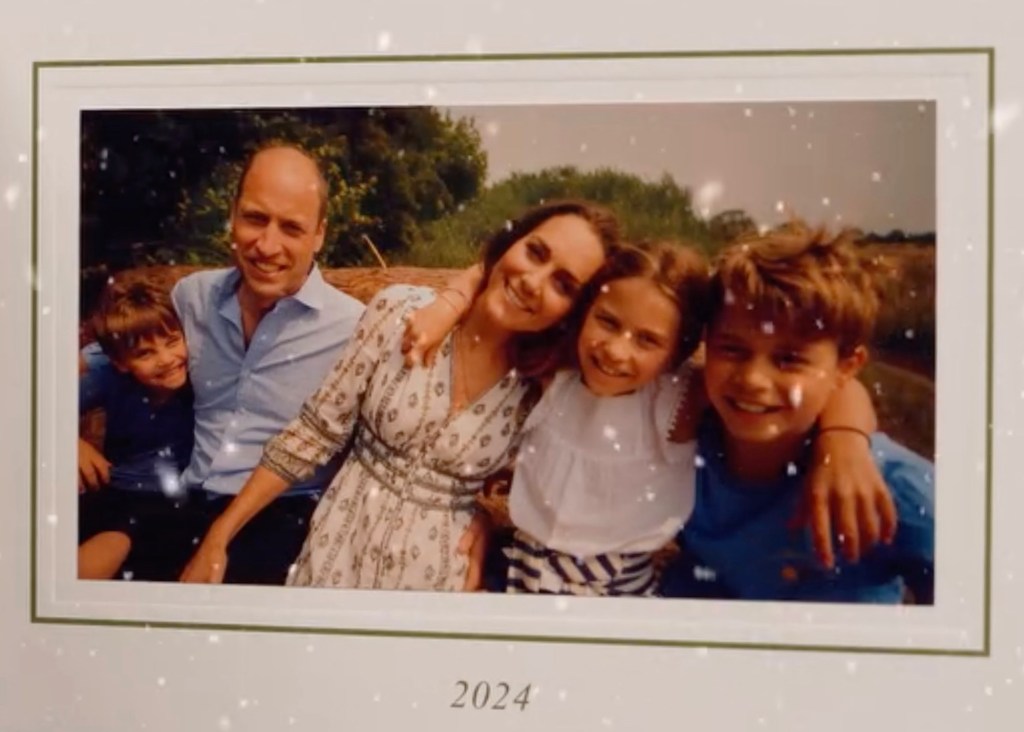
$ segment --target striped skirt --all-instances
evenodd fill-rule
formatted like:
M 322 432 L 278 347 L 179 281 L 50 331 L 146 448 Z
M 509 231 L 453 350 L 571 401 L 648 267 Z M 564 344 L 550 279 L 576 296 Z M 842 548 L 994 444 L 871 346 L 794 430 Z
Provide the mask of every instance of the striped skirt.
M 577 557 L 547 548 L 522 531 L 516 531 L 511 544 L 506 550 L 509 560 L 507 592 L 512 593 L 561 594 L 592 596 L 650 596 L 655 592 L 656 582 L 651 552 L 609 553 L 586 557 Z

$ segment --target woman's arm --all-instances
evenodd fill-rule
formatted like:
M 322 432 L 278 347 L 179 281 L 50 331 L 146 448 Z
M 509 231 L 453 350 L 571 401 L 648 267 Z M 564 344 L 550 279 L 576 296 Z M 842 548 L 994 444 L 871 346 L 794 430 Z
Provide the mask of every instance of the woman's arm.
M 894 502 L 871 454 L 869 435 L 877 429 L 877 417 L 866 388 L 856 379 L 849 379 L 832 397 L 819 417 L 806 488 L 804 505 L 795 522 L 802 523 L 809 519 L 816 552 L 823 565 L 830 568 L 834 565 L 833 523 L 844 558 L 856 562 L 865 550 L 879 541 L 891 542 L 896 530 L 897 516 Z
M 402 352 L 405 356 L 405 366 L 412 367 L 421 364 L 431 365 L 438 348 L 448 334 L 468 311 L 483 279 L 483 267 L 479 263 L 455 274 L 437 294 L 436 299 L 424 307 L 411 312 L 406 317 L 406 327 L 402 342 Z
M 357 415 L 371 377 L 381 359 L 382 345 L 392 333 L 393 324 L 407 302 L 405 298 L 395 296 L 390 287 L 372 299 L 356 327 L 356 331 L 343 348 L 340 358 L 319 388 L 304 404 L 299 415 L 266 445 L 261 461 L 236 497 L 210 527 L 199 548 L 181 575 L 181 580 L 187 582 L 222 582 L 227 564 L 227 548 L 231 541 L 250 520 L 293 484 L 312 476 L 317 467 L 326 463 L 347 444 L 353 432 Z

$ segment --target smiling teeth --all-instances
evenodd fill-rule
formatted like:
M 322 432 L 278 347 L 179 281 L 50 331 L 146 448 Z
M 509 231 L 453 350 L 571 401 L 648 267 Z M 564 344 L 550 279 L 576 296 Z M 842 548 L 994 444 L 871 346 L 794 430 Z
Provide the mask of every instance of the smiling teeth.
M 763 414 L 768 412 L 768 407 L 738 400 L 733 400 L 736 407 L 743 411 L 759 414 Z
M 509 283 L 506 283 L 505 289 L 508 297 L 513 303 L 513 304 L 522 309 L 529 311 L 530 309 L 518 294 L 513 289 Z
M 616 377 L 621 377 L 626 375 L 625 372 L 620 371 L 609 368 L 605 366 L 600 362 L 594 359 L 592 361 L 595 367 L 600 371 L 605 374 L 609 376 Z

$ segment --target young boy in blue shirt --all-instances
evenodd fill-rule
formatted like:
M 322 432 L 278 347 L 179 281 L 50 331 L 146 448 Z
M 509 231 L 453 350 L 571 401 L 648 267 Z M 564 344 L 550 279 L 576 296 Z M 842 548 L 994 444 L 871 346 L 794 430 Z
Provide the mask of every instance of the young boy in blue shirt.
M 79 438 L 79 533 L 78 576 L 83 579 L 109 579 L 119 574 L 146 579 L 170 579 L 153 566 L 159 557 L 144 558 L 132 555 L 133 539 L 153 518 L 167 513 L 184 494 L 178 477 L 191 458 L 194 423 L 187 369 L 188 354 L 182 330 L 168 294 L 144 282 L 108 285 L 92 321 L 96 341 L 81 350 L 78 411 L 82 414 L 99 406 L 105 411 L 105 431 L 102 452 L 84 439 Z
M 741 599 L 897 603 L 911 596 L 915 603 L 933 603 L 934 524 L 934 470 L 931 463 L 880 433 L 865 436 L 897 507 L 899 518 L 894 540 L 867 551 L 858 562 L 826 568 L 817 560 L 806 530 L 793 526 L 819 414 L 834 390 L 856 376 L 868 357 L 866 348 L 878 309 L 878 297 L 846 234 L 833 238 L 797 220 L 768 234 L 743 238 L 721 254 L 712 282 L 704 380 L 712 409 L 699 427 L 696 508 L 678 538 L 683 553 L 663 574 L 661 592 L 667 596 L 717 596 Z

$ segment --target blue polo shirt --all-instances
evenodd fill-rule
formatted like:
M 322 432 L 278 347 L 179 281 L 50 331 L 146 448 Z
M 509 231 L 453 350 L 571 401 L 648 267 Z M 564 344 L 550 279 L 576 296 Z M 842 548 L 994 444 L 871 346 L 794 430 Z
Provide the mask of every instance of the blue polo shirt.
M 193 437 L 192 392 L 187 384 L 158 406 L 152 402 L 149 391 L 131 376 L 116 369 L 97 343 L 91 343 L 81 350 L 86 370 L 79 376 L 79 413 L 83 414 L 95 408 L 103 408 L 105 415 L 103 454 L 111 463 L 110 486 L 127 490 L 172 491 L 176 488 L 179 474 L 189 462 Z
M 365 308 L 360 302 L 325 283 L 318 268 L 313 268 L 299 292 L 278 301 L 262 318 L 245 348 L 240 308 L 236 294 L 241 276 L 235 268 L 197 272 L 178 281 L 172 292 L 172 299 L 181 321 L 189 349 L 189 370 L 195 396 L 195 445 L 182 482 L 219 494 L 237 494 L 260 461 L 264 445 L 296 416 L 306 398 L 318 388 L 334 364 Z M 308 493 L 323 488 L 338 466 L 332 464 L 319 469 L 310 480 L 291 487 L 289 494 Z
M 912 591 L 918 603 L 933 603 L 934 527 L 934 467 L 930 462 L 879 432 L 871 436 L 871 451 L 893 498 L 900 518 L 893 544 L 876 546 L 852 565 L 838 557 L 835 569 L 825 570 L 816 559 L 808 527 L 789 528 L 804 490 L 805 470 L 801 467 L 771 485 L 739 484 L 727 471 L 718 421 L 710 418 L 702 424 L 699 434 L 695 510 L 678 538 L 684 551 L 680 559 L 664 571 L 661 592 L 667 596 L 694 597 L 723 596 L 737 599 L 877 603 L 900 603 L 905 586 Z

